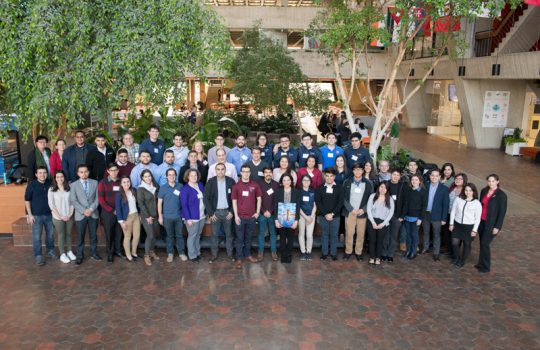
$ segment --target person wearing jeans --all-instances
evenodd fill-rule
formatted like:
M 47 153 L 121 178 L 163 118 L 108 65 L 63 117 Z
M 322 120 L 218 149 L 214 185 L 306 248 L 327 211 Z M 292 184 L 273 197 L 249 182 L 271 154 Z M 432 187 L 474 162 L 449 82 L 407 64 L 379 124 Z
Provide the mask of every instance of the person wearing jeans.
M 258 184 L 250 180 L 251 169 L 248 165 L 241 166 L 241 179 L 233 186 L 231 195 L 236 225 L 236 248 L 237 258 L 235 266 L 238 270 L 242 268 L 243 259 L 246 259 L 254 263 L 259 261 L 251 256 L 251 244 L 253 232 L 261 209 L 262 197 L 261 189 Z
M 311 178 L 309 175 L 305 175 L 300 179 L 301 185 L 300 194 L 300 208 L 298 237 L 301 253 L 300 260 L 312 260 L 311 254 L 313 242 L 313 233 L 315 225 L 317 208 L 315 204 L 315 192 L 311 187 Z
M 101 258 L 97 253 L 97 237 L 96 233 L 98 221 L 98 196 L 97 192 L 98 182 L 89 178 L 89 170 L 86 164 L 79 164 L 75 170 L 79 179 L 71 184 L 70 197 L 70 201 L 74 207 L 75 211 L 75 220 L 78 236 L 77 259 L 75 264 L 79 265 L 83 262 L 84 256 L 84 239 L 86 227 L 88 229 L 90 240 L 90 255 L 93 260 L 100 262 Z
M 261 205 L 260 214 L 258 220 L 258 260 L 262 262 L 265 243 L 265 237 L 266 229 L 268 228 L 270 239 L 270 248 L 273 260 L 277 262 L 276 226 L 275 228 L 276 213 L 274 209 L 274 203 L 275 195 L 279 187 L 279 183 L 272 179 L 273 171 L 270 167 L 265 167 L 263 170 L 263 174 L 264 180 L 256 181 L 261 189 Z
M 182 216 L 186 225 L 188 233 L 187 247 L 188 251 L 188 256 L 191 262 L 195 263 L 199 263 L 200 259 L 200 242 L 201 234 L 205 224 L 204 187 L 200 181 L 201 175 L 199 171 L 195 169 L 188 169 L 185 174 L 184 180 L 186 184 L 182 189 L 181 196 Z
M 338 234 L 340 215 L 343 204 L 343 190 L 342 186 L 335 183 L 335 170 L 331 168 L 324 169 L 325 184 L 316 190 L 315 201 L 320 213 L 319 217 L 319 221 L 322 238 L 322 253 L 321 260 L 326 260 L 330 252 L 333 261 L 337 260 L 337 252 Z
M 211 250 L 212 256 L 208 263 L 213 263 L 217 260 L 218 254 L 220 233 L 223 228 L 225 235 L 225 241 L 227 256 L 234 261 L 233 252 L 233 245 L 232 222 L 234 215 L 232 208 L 231 192 L 235 182 L 232 178 L 225 176 L 226 167 L 224 163 L 217 163 L 215 167 L 216 172 L 216 176 L 208 180 L 205 187 L 204 200 L 205 207 L 210 221 L 212 225 L 211 246 Z
M 166 182 L 160 188 L 158 194 L 158 220 L 160 224 L 164 226 L 166 233 L 167 262 L 173 262 L 175 246 L 179 257 L 182 261 L 186 261 L 187 257 L 185 254 L 185 243 L 183 235 L 183 224 L 181 214 L 181 205 L 180 196 L 183 186 L 177 182 L 177 170 L 170 168 L 165 172 Z M 168 152 L 164 157 L 168 158 Z
M 425 201 L 426 206 L 422 222 L 424 234 L 422 254 L 429 252 L 430 234 L 430 228 L 433 228 L 433 261 L 439 261 L 440 259 L 441 227 L 446 224 L 449 208 L 449 192 L 447 187 L 440 182 L 441 175 L 439 169 L 432 169 L 429 176 L 430 180 L 430 183 L 427 187 L 425 195 L 426 196 Z
M 47 255 L 53 259 L 57 258 L 54 245 L 54 231 L 51 211 L 48 204 L 48 193 L 51 183 L 48 177 L 48 171 L 46 166 L 37 166 L 34 176 L 37 178 L 31 181 L 28 185 L 25 192 L 25 203 L 27 214 L 27 222 L 32 225 L 33 250 L 36 263 L 41 267 L 46 263 L 42 251 L 42 242 L 41 238 L 42 230 L 45 229 L 45 236 Z
M 60 260 L 64 263 L 68 263 L 76 260 L 76 257 L 72 251 L 72 244 L 71 235 L 73 224 L 73 219 L 74 209 L 69 200 L 70 193 L 69 195 L 70 188 L 67 182 L 67 177 L 62 170 L 58 170 L 54 175 L 53 180 L 53 185 L 48 192 L 48 203 L 51 210 L 53 223 L 58 235 L 58 245 L 60 256 Z M 66 250 L 63 243 L 65 243 Z
M 404 189 L 403 200 L 403 206 L 400 218 L 400 220 L 403 224 L 407 233 L 407 251 L 405 257 L 410 260 L 416 258 L 418 245 L 418 230 L 422 222 L 421 218 L 422 212 L 425 207 L 426 190 L 422 186 L 421 176 L 415 174 L 410 177 L 410 187 Z

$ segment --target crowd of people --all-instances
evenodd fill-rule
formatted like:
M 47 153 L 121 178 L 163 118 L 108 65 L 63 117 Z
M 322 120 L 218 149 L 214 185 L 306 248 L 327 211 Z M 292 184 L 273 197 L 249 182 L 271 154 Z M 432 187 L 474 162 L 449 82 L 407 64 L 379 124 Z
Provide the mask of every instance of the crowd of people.
M 90 259 L 101 260 L 97 250 L 97 227 L 100 221 L 105 232 L 107 261 L 112 264 L 115 257 L 137 262 L 139 241 L 145 236 L 143 262 L 149 266 L 161 259 L 155 249 L 156 237 L 161 236 L 166 245 L 166 261 L 172 263 L 175 258 L 196 263 L 201 261 L 201 234 L 207 222 L 211 223 L 211 255 L 207 263 L 213 264 L 218 258 L 220 239 L 224 237 L 227 256 L 238 269 L 247 261 L 255 263 L 263 260 L 268 232 L 272 260 L 291 264 L 295 241 L 300 246 L 300 260 L 311 260 L 315 227 L 317 222 L 321 237 L 321 260 L 337 260 L 340 234 L 344 235 L 344 260 L 355 258 L 376 266 L 383 262 L 392 263 L 397 252 L 410 261 L 419 255 L 431 253 L 434 261 L 439 262 L 442 255 L 448 255 L 456 268 L 464 267 L 471 250 L 471 242 L 479 235 L 480 253 L 476 268 L 483 274 L 491 269 L 490 243 L 500 232 L 506 212 L 507 201 L 505 193 L 499 187 L 499 178 L 495 173 L 487 176 L 487 185 L 479 192 L 464 173 L 456 173 L 451 162 L 422 172 L 416 160 L 411 159 L 405 169 L 391 169 L 388 161 L 379 161 L 377 170 L 368 151 L 362 144 L 362 134 L 354 132 L 349 137 L 350 146 L 342 148 L 337 145 L 338 138 L 331 130 L 325 134 L 327 144 L 319 148 L 313 145 L 313 137 L 308 133 L 302 135 L 300 148 L 292 148 L 289 134 L 281 134 L 278 144 L 272 145 L 265 134 L 258 135 L 254 147 L 248 149 L 245 136 L 237 135 L 234 148 L 226 147 L 224 135 L 217 135 L 214 146 L 206 154 L 201 141 L 195 141 L 189 150 L 180 134 L 174 135 L 172 147 L 167 148 L 157 125 L 148 128 L 148 138 L 137 144 L 130 133 L 122 135 L 122 144 L 116 152 L 106 142 L 105 135 L 95 135 L 95 145 L 88 144 L 82 131 L 75 132 L 75 143 L 67 148 L 65 140 L 56 140 L 54 153 L 47 147 L 48 137 L 38 136 L 28 161 L 33 177 L 26 190 L 25 197 L 28 223 L 32 225 L 34 257 L 38 265 L 45 265 L 45 256 L 67 263 L 83 264 L 86 231 L 90 240 Z M 72 250 L 71 232 L 74 224 L 77 232 L 76 252 Z M 256 232 L 257 254 L 252 254 L 252 239 Z M 41 234 L 45 231 L 46 255 L 42 252 Z M 57 234 L 59 257 L 55 249 L 54 230 Z M 184 226 L 188 234 L 185 241 Z

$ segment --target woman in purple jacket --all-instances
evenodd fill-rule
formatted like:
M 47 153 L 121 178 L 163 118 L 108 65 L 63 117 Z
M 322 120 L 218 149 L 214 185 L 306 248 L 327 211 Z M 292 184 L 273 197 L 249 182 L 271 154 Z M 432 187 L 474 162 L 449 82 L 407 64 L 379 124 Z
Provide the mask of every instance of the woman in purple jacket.
M 200 237 L 205 224 L 205 209 L 203 199 L 204 188 L 201 182 L 200 183 L 201 176 L 198 170 L 194 169 L 190 169 L 185 172 L 184 179 L 186 183 L 181 192 L 181 198 L 182 214 L 188 233 L 187 246 L 189 259 L 194 263 L 199 263 L 200 259 Z

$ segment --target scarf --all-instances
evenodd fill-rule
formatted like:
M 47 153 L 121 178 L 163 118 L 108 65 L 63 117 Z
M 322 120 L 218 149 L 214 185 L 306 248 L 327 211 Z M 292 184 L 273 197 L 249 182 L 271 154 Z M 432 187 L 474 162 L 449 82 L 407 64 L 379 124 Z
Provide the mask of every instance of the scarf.
M 144 182 L 140 182 L 142 183 L 138 186 L 147 190 L 153 194 L 154 196 L 156 189 L 157 188 Z

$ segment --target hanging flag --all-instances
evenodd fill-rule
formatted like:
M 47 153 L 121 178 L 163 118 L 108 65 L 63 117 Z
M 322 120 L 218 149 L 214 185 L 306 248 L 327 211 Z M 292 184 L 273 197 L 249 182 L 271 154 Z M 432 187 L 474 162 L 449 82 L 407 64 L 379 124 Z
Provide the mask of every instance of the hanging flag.
M 383 47 L 386 45 L 376 38 L 375 38 L 370 41 L 370 46 L 375 47 Z M 386 21 L 382 20 L 372 24 L 372 27 L 378 29 L 383 29 L 386 27 L 385 22 Z
M 458 17 L 446 16 L 440 18 L 435 21 L 434 26 L 434 31 L 437 32 L 443 32 L 447 33 L 451 30 L 453 32 L 461 30 L 460 25 L 460 18 Z
M 395 24 L 399 24 L 404 14 L 404 12 L 403 10 L 399 10 L 395 7 L 393 6 L 389 6 L 388 9 L 392 18 L 393 19 Z
M 525 0 L 525 4 L 536 6 L 540 6 L 540 0 Z

